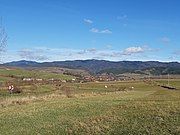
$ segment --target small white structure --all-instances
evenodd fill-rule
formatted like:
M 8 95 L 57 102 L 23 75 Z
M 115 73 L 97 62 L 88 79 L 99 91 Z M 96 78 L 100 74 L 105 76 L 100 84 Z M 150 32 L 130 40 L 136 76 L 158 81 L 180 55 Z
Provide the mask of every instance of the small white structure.
M 33 78 L 23 78 L 23 81 L 33 81 Z
M 66 80 L 62 80 L 63 84 L 64 83 L 68 82 Z
M 12 93 L 14 89 L 14 87 L 15 86 L 12 85 L 8 86 L 8 89 L 10 93 Z
M 105 88 L 107 88 L 109 87 L 105 85 Z
M 54 78 L 50 78 L 52 79 L 49 79 L 49 81 L 54 81 Z
M 43 81 L 43 79 L 36 79 L 36 81 Z

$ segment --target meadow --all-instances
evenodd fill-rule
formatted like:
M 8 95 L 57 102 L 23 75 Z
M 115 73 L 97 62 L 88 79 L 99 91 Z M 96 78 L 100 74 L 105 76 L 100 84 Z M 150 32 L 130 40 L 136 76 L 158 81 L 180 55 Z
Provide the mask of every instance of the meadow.
M 38 78 L 45 79 L 50 79 L 54 78 L 55 79 L 70 80 L 75 77 L 68 75 L 60 74 L 45 72 L 42 70 L 26 70 L 18 68 L 0 68 L 0 82 L 6 81 L 19 78 L 19 79 L 28 78 L 33 78 L 40 79 Z
M 10 94 L 6 91 L 2 89 L 0 92 L 5 94 L 0 94 L 0 135 L 13 135 L 11 134 L 22 135 L 26 134 L 31 135 L 37 134 L 40 135 L 60 134 L 58 135 L 69 134 L 80 134 L 84 135 L 95 134 L 107 134 L 111 135 L 127 134 L 137 135 L 142 134 L 150 134 L 155 135 L 160 134 L 168 135 L 172 134 L 176 135 L 180 134 L 180 79 L 171 79 L 170 84 L 178 89 L 176 90 L 169 90 L 158 86 L 153 83 L 147 83 L 143 81 L 132 81 L 110 82 L 71 83 L 63 83 L 59 86 L 53 84 L 37 84 L 25 86 L 22 87 L 22 93 L 16 94 Z M 152 80 L 155 82 L 165 84 L 168 80 Z

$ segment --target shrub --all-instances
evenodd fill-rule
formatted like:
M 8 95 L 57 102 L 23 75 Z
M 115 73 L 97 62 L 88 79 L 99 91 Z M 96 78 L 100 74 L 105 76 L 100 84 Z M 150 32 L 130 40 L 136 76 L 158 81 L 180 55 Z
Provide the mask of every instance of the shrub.
M 64 86 L 62 87 L 61 88 L 61 89 L 68 98 L 72 98 L 73 96 L 73 91 L 70 87 Z

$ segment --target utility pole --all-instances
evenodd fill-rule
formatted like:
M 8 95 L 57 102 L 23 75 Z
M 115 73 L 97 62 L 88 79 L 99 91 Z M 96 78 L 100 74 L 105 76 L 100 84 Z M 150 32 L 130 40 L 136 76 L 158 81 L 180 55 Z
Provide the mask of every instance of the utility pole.
M 170 85 L 169 78 L 169 73 L 168 76 L 168 87 Z

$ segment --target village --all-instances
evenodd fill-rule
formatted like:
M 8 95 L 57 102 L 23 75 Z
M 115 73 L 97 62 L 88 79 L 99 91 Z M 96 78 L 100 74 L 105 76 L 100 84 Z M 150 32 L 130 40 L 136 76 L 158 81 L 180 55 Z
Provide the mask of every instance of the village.
M 36 78 L 22 78 L 22 81 L 25 82 L 50 82 L 48 83 L 55 82 L 60 82 L 64 83 L 68 82 L 75 83 L 93 82 L 102 82 L 117 81 L 135 80 L 134 78 L 123 75 L 116 76 L 112 74 L 108 75 L 110 74 L 105 74 L 105 73 L 100 75 L 96 75 L 92 76 L 94 75 L 80 76 L 76 76 L 70 80 L 66 80 L 51 78 L 52 79 Z

